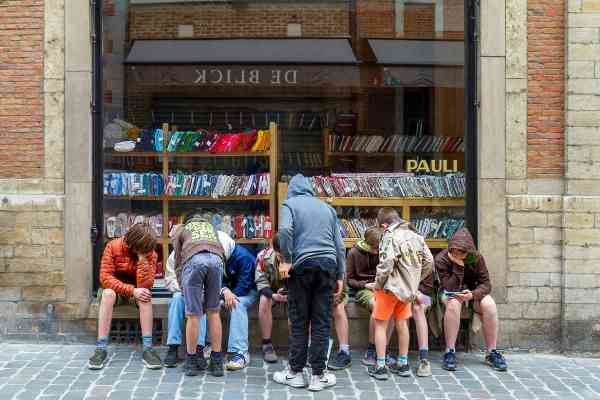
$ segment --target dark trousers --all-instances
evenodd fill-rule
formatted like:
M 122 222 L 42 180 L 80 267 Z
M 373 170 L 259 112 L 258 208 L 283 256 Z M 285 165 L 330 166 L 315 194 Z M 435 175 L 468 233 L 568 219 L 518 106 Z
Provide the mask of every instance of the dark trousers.
M 313 375 L 321 375 L 326 367 L 326 358 L 331 327 L 333 291 L 335 283 L 335 263 L 326 258 L 325 264 L 333 263 L 333 267 L 329 265 L 315 265 L 316 261 L 305 263 L 297 270 L 295 266 L 288 279 L 288 310 L 291 323 L 291 335 L 289 343 L 289 362 L 291 370 L 295 372 L 301 372 L 306 364 L 308 353 Z M 310 328 L 311 341 L 310 352 L 308 346 L 309 326 Z

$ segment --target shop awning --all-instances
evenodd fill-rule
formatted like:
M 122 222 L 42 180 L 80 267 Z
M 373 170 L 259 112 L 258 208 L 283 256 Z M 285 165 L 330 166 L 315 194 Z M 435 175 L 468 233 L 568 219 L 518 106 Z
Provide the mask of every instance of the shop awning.
M 368 42 L 379 64 L 388 65 L 417 65 L 440 66 L 464 66 L 464 43 L 460 41 L 417 40 L 385 39 L 369 39 Z
M 126 59 L 125 64 L 255 64 L 321 64 L 342 65 L 357 64 L 357 60 L 347 39 L 252 39 L 212 40 L 139 40 L 135 41 Z

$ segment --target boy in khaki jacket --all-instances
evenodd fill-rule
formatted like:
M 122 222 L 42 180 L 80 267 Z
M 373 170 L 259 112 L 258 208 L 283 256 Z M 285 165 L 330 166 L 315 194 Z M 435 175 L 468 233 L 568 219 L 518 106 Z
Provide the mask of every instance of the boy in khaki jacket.
M 374 286 L 375 300 L 373 315 L 375 322 L 375 341 L 377 356 L 377 364 L 368 368 L 369 375 L 377 379 L 384 380 L 388 378 L 388 373 L 385 363 L 385 359 L 387 339 L 386 333 L 390 318 L 394 315 L 399 342 L 399 355 L 396 366 L 391 367 L 391 371 L 401 376 L 410 376 L 410 368 L 408 364 L 408 358 L 409 334 L 407 321 L 412 315 L 411 304 L 418 301 L 418 284 L 432 272 L 434 259 L 423 237 L 414 232 L 410 227 L 409 223 L 401 219 L 397 211 L 391 208 L 383 208 L 377 213 L 378 224 L 386 228 L 381 241 L 375 283 L 370 285 Z

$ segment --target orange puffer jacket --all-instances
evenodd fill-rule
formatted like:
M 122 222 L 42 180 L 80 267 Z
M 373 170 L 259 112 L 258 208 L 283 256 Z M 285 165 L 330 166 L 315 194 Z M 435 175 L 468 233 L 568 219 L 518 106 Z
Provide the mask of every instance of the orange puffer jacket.
M 100 283 L 102 287 L 106 289 L 110 288 L 120 295 L 128 297 L 132 297 L 134 288 L 145 288 L 149 289 L 153 287 L 158 254 L 154 251 L 147 256 L 147 261 L 143 262 L 138 261 L 136 256 L 132 254 L 122 238 L 113 240 L 106 245 L 101 262 L 100 277 Z

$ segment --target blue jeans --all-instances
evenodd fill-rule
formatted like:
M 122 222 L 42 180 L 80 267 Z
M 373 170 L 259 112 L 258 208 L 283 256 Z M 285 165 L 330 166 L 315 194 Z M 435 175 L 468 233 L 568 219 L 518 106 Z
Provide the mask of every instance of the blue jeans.
M 229 336 L 227 353 L 244 354 L 249 351 L 249 333 L 248 310 L 257 300 L 258 296 L 256 290 L 252 290 L 245 296 L 239 297 L 239 303 L 230 313 Z M 205 339 L 207 326 L 206 321 L 206 315 L 204 315 L 200 324 L 200 333 L 198 341 L 199 345 L 205 346 L 207 343 Z
M 184 298 L 181 292 L 174 292 L 169 303 L 168 316 L 168 334 L 167 345 L 182 345 L 182 329 L 185 316 L 185 303 Z M 201 341 L 202 332 L 206 332 L 206 319 L 204 315 L 201 322 L 200 334 L 198 340 L 198 344 L 203 344 L 204 340 Z M 204 330 L 202 327 L 204 324 Z

